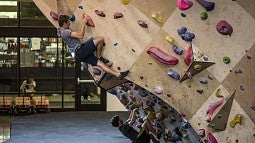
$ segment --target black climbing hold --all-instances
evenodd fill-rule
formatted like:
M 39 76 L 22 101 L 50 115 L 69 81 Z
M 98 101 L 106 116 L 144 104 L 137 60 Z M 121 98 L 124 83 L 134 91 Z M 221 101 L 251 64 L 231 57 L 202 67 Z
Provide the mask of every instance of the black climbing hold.
M 181 13 L 182 18 L 183 17 L 186 17 L 186 14 L 185 13 Z

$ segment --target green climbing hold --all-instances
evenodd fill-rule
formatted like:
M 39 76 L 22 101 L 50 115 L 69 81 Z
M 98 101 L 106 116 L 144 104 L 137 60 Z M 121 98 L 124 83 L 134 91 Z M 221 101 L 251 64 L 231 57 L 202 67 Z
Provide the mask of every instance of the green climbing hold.
M 210 128 L 214 128 L 216 126 L 212 123 L 210 123 L 209 126 Z
M 223 115 L 219 114 L 218 113 L 217 118 L 222 118 L 222 116 Z
M 208 17 L 208 13 L 204 11 L 204 13 L 203 11 L 200 15 L 200 17 L 202 20 L 206 20 Z
M 230 62 L 230 58 L 228 56 L 224 56 L 223 58 L 223 62 L 226 64 L 229 64 Z
M 194 64 L 194 69 L 197 70 L 201 70 L 202 68 L 202 66 L 198 64 L 196 64 L 195 66 Z

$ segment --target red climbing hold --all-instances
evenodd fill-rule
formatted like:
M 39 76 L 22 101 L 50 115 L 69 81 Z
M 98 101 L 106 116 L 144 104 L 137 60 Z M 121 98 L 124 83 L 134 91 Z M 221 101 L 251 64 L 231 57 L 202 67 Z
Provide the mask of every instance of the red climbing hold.
M 115 12 L 114 17 L 114 19 L 122 18 L 123 16 L 123 14 L 119 12 Z
M 105 17 L 105 13 L 103 11 L 99 10 L 95 10 L 95 13 L 100 16 L 103 17 Z
M 224 35 L 230 35 L 230 37 L 233 32 L 233 29 L 231 25 L 227 22 L 224 20 L 222 20 L 218 22 L 216 26 L 216 30 L 220 33 Z
M 87 25 L 91 27 L 95 27 L 95 25 L 91 17 L 88 15 L 84 13 L 83 16 L 83 18 L 87 18 L 88 19 L 87 24 Z
M 50 14 L 50 16 L 53 18 L 51 19 L 58 20 L 58 14 L 53 11 L 51 11 Z
M 165 64 L 170 65 L 174 65 L 178 64 L 179 60 L 177 58 L 166 53 L 157 47 L 151 46 L 153 47 L 150 47 L 147 51 L 147 53 L 154 57 L 155 58 L 159 61 Z
M 192 54 L 192 47 L 190 46 L 186 52 L 184 58 L 185 56 L 184 62 L 185 60 L 186 65 L 189 66 L 191 62 L 193 57 Z
M 181 10 L 186 10 L 190 8 L 191 6 L 192 8 L 193 3 L 189 0 L 177 0 L 177 7 Z
M 138 20 L 137 22 L 140 26 L 144 28 L 148 28 L 148 25 L 142 20 Z

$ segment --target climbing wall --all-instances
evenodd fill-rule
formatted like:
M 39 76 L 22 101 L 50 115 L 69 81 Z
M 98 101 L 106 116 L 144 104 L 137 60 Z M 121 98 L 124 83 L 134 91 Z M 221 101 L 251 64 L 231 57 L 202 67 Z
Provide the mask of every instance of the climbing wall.
M 180 113 L 184 113 L 187 117 L 192 126 L 196 129 L 204 128 L 208 132 L 212 132 L 219 142 L 226 142 L 227 137 L 233 141 L 237 139 L 241 142 L 255 142 L 255 139 L 251 133 L 254 129 L 255 115 L 255 91 L 253 83 L 255 80 L 255 72 L 254 68 L 255 62 L 255 14 L 254 9 L 255 3 L 251 0 L 236 1 L 228 0 L 209 0 L 215 2 L 215 9 L 208 12 L 208 19 L 202 21 L 199 14 L 205 10 L 204 7 L 194 0 L 191 8 L 187 10 L 181 10 L 176 7 L 176 0 L 131 0 L 130 4 L 124 5 L 121 0 L 74 0 L 70 1 L 66 0 L 65 6 L 68 6 L 77 19 L 72 23 L 72 29 L 79 30 L 82 18 L 82 13 L 85 12 L 92 17 L 96 27 L 87 27 L 84 40 L 92 36 L 104 36 L 106 43 L 104 52 L 104 56 L 113 62 L 113 68 L 121 71 L 129 69 L 131 73 L 126 78 L 154 94 L 155 87 L 162 87 L 163 93 L 159 94 L 155 93 L 159 97 L 174 108 Z M 191 43 L 185 41 L 178 35 L 177 30 L 182 27 L 186 27 L 188 31 L 194 33 L 195 37 L 191 42 L 215 64 L 197 74 L 190 79 L 181 82 L 168 76 L 168 70 L 172 69 L 182 76 L 187 72 L 188 68 L 184 61 L 185 57 L 184 55 Z M 223 132 L 216 132 L 211 129 L 206 121 L 206 111 L 210 104 L 221 99 L 215 95 L 219 88 L 222 97 L 227 97 L 236 90 L 235 97 L 230 112 L 226 130 Z M 148 54 L 146 50 L 152 46 L 158 47 L 166 53 L 175 57 L 180 61 L 177 65 L 167 65 L 160 62 Z M 58 12 L 57 1 L 47 0 L 33 0 L 36 4 L 55 27 L 58 27 L 57 21 L 53 20 L 49 14 L 51 11 Z M 215 27 L 220 20 L 225 20 L 234 27 L 232 36 L 219 34 Z M 164 38 L 170 35 L 184 52 L 182 55 L 177 55 L 172 49 L 172 44 Z M 237 124 L 234 129 L 228 125 L 234 118 L 236 114 L 243 114 L 243 121 L 241 125 Z M 163 23 L 156 22 L 151 16 L 153 13 L 158 14 L 163 19 Z M 93 11 L 100 10 L 105 12 L 106 17 L 100 17 Z M 124 16 L 118 19 L 114 19 L 114 12 L 121 12 Z M 136 20 L 143 20 L 148 26 L 148 28 L 141 27 Z M 227 65 L 223 61 L 224 56 L 230 57 L 231 62 Z M 199 81 L 207 81 L 206 85 Z

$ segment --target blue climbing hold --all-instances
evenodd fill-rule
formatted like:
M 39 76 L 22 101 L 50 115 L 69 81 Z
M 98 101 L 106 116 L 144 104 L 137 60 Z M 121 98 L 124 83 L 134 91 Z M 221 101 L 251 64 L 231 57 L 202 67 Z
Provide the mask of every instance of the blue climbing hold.
M 175 53 L 179 55 L 182 55 L 183 52 L 184 51 L 177 46 L 175 44 L 172 48 Z
M 186 33 L 187 29 L 186 27 L 182 27 L 179 29 L 177 29 L 178 34 L 180 35 Z
M 180 75 L 175 71 L 171 69 L 168 70 L 168 75 L 173 78 L 177 80 L 180 80 Z
M 76 21 L 74 20 L 76 19 L 74 14 L 70 16 L 70 20 L 72 21 Z

